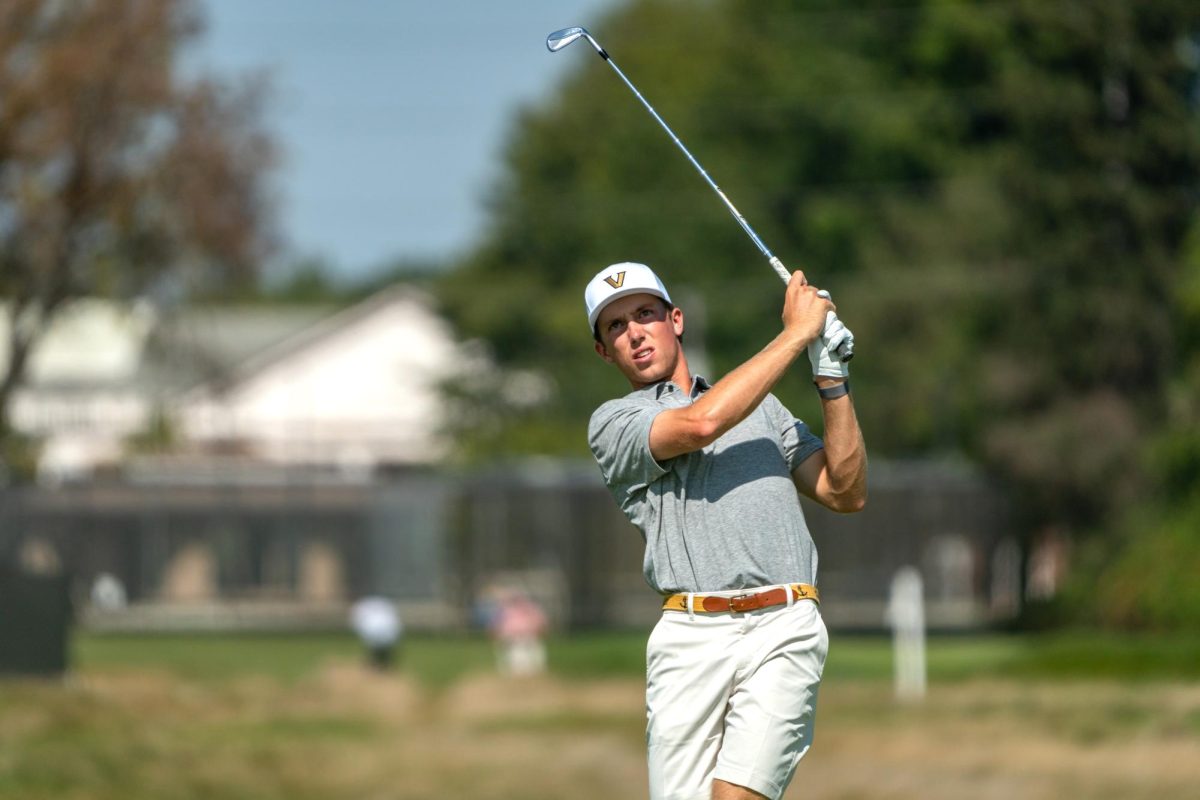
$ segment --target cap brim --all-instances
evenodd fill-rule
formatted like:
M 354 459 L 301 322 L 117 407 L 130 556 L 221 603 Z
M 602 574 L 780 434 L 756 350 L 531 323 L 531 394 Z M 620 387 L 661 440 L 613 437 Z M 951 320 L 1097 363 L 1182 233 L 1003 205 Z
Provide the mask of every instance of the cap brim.
M 611 294 L 600 304 L 595 308 L 589 318 L 590 327 L 594 329 L 600 315 L 605 308 L 614 301 L 630 295 L 641 294 L 647 294 L 658 297 L 666 302 L 671 302 L 666 295 L 655 288 L 641 287 L 631 287 L 625 289 L 619 290 Z

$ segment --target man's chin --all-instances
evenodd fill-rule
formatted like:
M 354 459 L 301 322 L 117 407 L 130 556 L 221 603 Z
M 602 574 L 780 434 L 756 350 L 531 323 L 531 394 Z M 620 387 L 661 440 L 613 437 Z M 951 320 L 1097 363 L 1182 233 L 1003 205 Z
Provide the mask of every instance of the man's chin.
M 631 364 L 623 369 L 624 374 L 631 383 L 638 386 L 645 386 L 661 382 L 669 377 L 670 371 L 660 364 L 649 364 L 642 367 Z

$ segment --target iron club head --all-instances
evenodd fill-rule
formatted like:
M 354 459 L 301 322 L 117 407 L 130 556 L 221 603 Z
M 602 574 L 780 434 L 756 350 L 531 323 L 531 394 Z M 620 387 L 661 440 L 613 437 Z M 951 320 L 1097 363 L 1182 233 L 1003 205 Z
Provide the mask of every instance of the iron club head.
M 601 57 L 609 62 L 609 55 L 590 34 L 585 28 L 576 26 L 553 32 L 546 38 L 547 49 L 554 53 L 566 47 L 578 39 L 583 38 L 587 40 Z
M 584 28 L 576 26 L 577 27 L 570 27 L 556 31 L 548 35 L 546 41 L 546 45 L 549 51 L 556 52 L 568 46 L 581 37 L 587 36 L 587 32 Z

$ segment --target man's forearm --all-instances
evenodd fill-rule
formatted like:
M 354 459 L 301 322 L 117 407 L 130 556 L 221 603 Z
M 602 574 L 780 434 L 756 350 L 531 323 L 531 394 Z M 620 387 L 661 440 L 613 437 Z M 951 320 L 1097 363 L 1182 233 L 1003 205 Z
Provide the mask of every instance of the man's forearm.
M 690 409 L 713 423 L 712 439 L 716 438 L 743 420 L 759 405 L 799 355 L 805 352 L 808 343 L 785 331 L 779 334 L 768 346 L 713 385 Z
M 747 417 L 763 400 L 790 365 L 808 345 L 802 338 L 785 331 L 760 352 L 721 379 L 691 405 L 666 411 L 657 416 L 651 429 L 650 446 L 653 456 L 660 461 L 703 448 Z
M 827 480 L 839 510 L 852 511 L 861 509 L 866 500 L 867 490 L 866 480 L 867 464 L 865 444 L 857 419 L 851 396 L 847 394 L 833 399 L 822 399 Z M 834 385 L 837 381 L 823 378 L 818 380 L 821 386 Z
M 798 271 L 793 274 L 786 290 L 782 318 L 784 330 L 761 351 L 718 382 L 690 406 L 664 411 L 655 418 L 650 431 L 651 454 L 659 461 L 703 448 L 747 417 L 763 400 L 795 360 L 821 332 L 832 304 L 805 281 L 803 273 Z

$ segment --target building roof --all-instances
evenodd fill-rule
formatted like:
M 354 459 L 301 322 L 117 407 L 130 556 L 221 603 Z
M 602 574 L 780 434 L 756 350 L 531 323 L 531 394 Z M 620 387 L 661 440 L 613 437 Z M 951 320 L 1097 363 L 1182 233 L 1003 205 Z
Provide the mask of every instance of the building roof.
M 303 334 L 338 310 L 330 305 L 286 306 L 243 305 L 195 306 L 162 312 L 143 300 L 131 304 L 86 297 L 63 306 L 33 346 L 22 385 L 26 389 L 65 392 L 136 386 L 153 391 L 181 391 L 232 373 L 263 353 Z M 8 369 L 11 304 L 0 301 L 0 373 Z
M 345 309 L 328 306 L 201 306 L 163 311 L 144 303 L 125 305 L 97 299 L 80 300 L 63 309 L 36 343 L 11 411 L 17 428 L 50 439 L 119 441 L 148 426 L 160 411 L 176 422 L 184 441 L 204 446 L 240 443 L 234 449 L 272 459 L 310 463 L 357 459 L 365 463 L 422 463 L 442 452 L 436 441 L 443 411 L 437 385 L 457 366 L 457 346 L 448 324 L 434 313 L 431 299 L 418 289 L 396 285 Z M 6 353 L 7 325 L 0 329 L 0 354 Z M 100 452 L 100 444 L 88 444 L 87 452 Z

